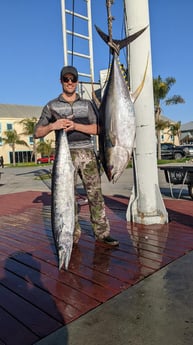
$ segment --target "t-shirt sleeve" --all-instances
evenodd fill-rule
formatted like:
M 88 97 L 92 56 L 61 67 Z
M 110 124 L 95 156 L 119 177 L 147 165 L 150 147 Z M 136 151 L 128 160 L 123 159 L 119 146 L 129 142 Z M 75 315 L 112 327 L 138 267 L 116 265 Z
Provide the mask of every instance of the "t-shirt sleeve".
M 97 114 L 91 102 L 89 100 L 88 105 L 88 116 L 90 124 L 96 124 L 98 123 L 98 119 Z
M 46 105 L 43 109 L 40 117 L 36 125 L 36 127 L 42 126 L 46 126 L 47 125 L 51 122 L 52 122 L 52 117 L 51 112 L 48 105 Z

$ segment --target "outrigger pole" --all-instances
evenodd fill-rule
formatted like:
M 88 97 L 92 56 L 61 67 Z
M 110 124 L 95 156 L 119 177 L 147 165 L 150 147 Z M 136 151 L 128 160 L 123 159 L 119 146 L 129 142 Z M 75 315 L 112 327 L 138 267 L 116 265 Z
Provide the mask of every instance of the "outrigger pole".
M 134 181 L 134 185 L 127 212 L 127 220 L 147 225 L 152 224 L 163 224 L 168 222 L 168 215 L 161 194 L 158 181 L 158 174 L 156 148 L 154 108 L 153 91 L 150 36 L 150 28 L 148 28 L 141 37 L 131 43 L 129 46 L 130 86 L 131 90 L 135 90 L 139 84 L 144 73 L 144 69 L 149 55 L 149 59 L 145 81 L 142 91 L 134 106 L 136 117 L 136 139 Z M 149 15 L 148 0 L 125 0 L 125 7 L 127 22 L 126 29 L 128 35 L 142 27 L 149 26 Z

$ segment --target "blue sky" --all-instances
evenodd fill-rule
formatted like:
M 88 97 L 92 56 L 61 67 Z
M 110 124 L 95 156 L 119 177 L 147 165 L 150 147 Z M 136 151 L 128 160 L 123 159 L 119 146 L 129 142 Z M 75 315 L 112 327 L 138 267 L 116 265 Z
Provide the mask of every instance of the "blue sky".
M 0 0 L 0 103 L 9 104 L 44 105 L 48 101 L 58 95 L 61 91 L 59 80 L 59 73 L 64 61 L 63 56 L 62 30 L 60 0 Z M 163 106 L 164 115 L 171 119 L 185 123 L 193 120 L 193 97 L 192 92 L 193 70 L 192 66 L 193 58 L 193 45 L 192 41 L 193 29 L 192 15 L 193 11 L 193 0 L 149 0 L 153 77 L 160 75 L 163 79 L 170 76 L 174 77 L 176 81 L 170 92 L 169 96 L 180 94 L 187 103 L 174 106 Z M 109 50 L 93 28 L 93 36 L 95 76 L 95 81 L 99 81 L 99 70 L 108 68 L 109 59 Z M 107 18 L 105 0 L 92 0 L 93 25 L 98 25 L 103 31 L 107 32 Z M 115 0 L 111 10 L 115 18 L 113 25 L 113 36 L 117 38 L 123 38 L 123 0 Z M 75 0 L 75 6 L 84 6 L 84 0 Z M 123 54 L 121 62 L 125 64 L 126 60 Z M 73 1 L 67 0 L 67 3 Z

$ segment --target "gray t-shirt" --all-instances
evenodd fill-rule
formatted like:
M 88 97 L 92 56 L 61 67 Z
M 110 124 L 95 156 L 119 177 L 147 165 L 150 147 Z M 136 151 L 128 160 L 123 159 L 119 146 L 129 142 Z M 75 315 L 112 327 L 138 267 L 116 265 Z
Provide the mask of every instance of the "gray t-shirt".
M 61 94 L 58 98 L 54 99 L 47 103 L 47 105 L 43 108 L 42 113 L 36 127 L 41 126 L 45 126 L 56 121 L 57 119 L 64 118 L 68 118 L 73 119 L 74 122 L 84 124 L 97 124 L 98 122 L 97 116 L 95 112 L 91 102 L 88 100 L 81 99 L 77 93 L 76 95 L 76 99 L 72 104 L 66 101 Z M 68 143 L 70 148 L 93 148 L 93 136 L 77 131 L 67 132 Z M 57 131 L 55 131 L 56 137 L 57 142 Z

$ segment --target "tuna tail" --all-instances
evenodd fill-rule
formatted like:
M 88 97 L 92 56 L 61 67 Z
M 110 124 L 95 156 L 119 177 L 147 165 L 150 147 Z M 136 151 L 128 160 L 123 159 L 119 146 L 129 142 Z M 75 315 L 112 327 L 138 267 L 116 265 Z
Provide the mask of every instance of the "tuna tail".
M 113 39 L 112 42 L 107 34 L 106 34 L 95 25 L 95 27 L 97 31 L 100 36 L 111 48 L 112 54 L 115 52 L 116 52 L 118 56 L 121 49 L 129 44 L 137 38 L 146 30 L 147 26 L 146 27 L 131 35 L 121 40 Z

